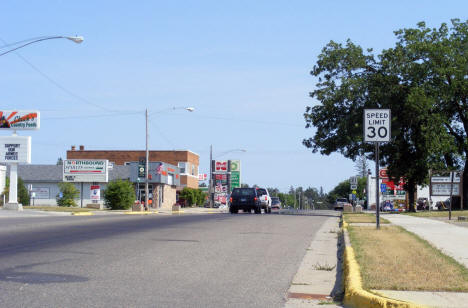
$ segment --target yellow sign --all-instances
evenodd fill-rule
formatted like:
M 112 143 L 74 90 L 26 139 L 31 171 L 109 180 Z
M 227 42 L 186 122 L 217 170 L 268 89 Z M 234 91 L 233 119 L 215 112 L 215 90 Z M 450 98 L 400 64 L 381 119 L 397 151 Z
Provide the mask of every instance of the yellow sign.
M 354 191 L 353 189 L 352 194 L 356 194 L 357 193 L 355 189 Z

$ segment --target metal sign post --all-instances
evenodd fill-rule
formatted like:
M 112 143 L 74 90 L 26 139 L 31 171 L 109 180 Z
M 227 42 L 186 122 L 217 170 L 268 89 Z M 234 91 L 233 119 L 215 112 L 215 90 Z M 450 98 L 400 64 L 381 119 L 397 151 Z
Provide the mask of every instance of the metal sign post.
M 380 229 L 380 211 L 379 192 L 379 142 L 375 142 L 375 155 L 376 161 L 375 165 L 376 171 L 376 228 L 379 229 Z
M 367 142 L 373 142 L 375 145 L 375 158 L 376 180 L 376 228 L 380 230 L 380 214 L 379 191 L 379 142 L 389 142 L 391 133 L 391 113 L 390 109 L 365 109 L 363 114 L 364 118 L 363 117 L 364 141 Z
M 454 173 L 455 172 L 450 172 L 450 196 L 449 213 L 449 220 L 451 220 L 452 212 L 452 207 L 453 199 L 452 201 L 453 189 Z

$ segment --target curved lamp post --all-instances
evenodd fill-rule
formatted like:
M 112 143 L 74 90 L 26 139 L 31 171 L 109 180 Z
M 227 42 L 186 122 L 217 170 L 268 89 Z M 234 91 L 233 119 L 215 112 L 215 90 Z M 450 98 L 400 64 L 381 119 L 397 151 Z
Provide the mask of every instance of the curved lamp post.
M 10 44 L 7 46 L 11 46 L 19 44 L 19 43 L 25 43 L 24 44 L 21 45 L 7 51 L 0 53 L 0 56 L 7 54 L 16 50 L 35 43 L 47 40 L 58 39 L 67 39 L 72 41 L 78 44 L 82 43 L 84 39 L 82 36 L 73 36 L 75 37 L 69 36 L 49 36 L 47 37 L 43 37 L 35 39 L 31 39 L 33 40 L 28 42 L 27 41 L 29 40 L 17 42 L 17 43 Z M 28 43 L 26 43 L 23 42 L 27 42 Z
M 145 110 L 146 126 L 146 148 L 145 153 L 146 151 L 145 164 L 145 205 L 148 209 L 149 210 L 148 200 L 149 196 L 149 158 L 148 137 L 148 109 Z M 164 110 L 173 110 L 184 109 L 190 112 L 192 112 L 196 109 L 193 107 L 172 107 Z M 153 194 L 154 196 L 154 191 Z
M 44 36 L 46 37 L 33 38 L 17 42 L 0 47 L 1 49 L 13 46 L 20 45 L 6 51 L 0 53 L 0 56 L 2 56 L 19 49 L 32 44 L 46 40 L 59 39 L 65 38 L 79 44 L 84 41 L 83 37 L 79 36 L 72 37 L 70 36 Z M 22 205 L 17 203 L 17 163 L 12 163 L 10 170 L 10 174 L 9 203 L 5 205 L 8 209 L 12 209 L 16 210 L 21 211 L 23 210 Z M 16 136 L 16 131 L 14 131 L 13 136 Z

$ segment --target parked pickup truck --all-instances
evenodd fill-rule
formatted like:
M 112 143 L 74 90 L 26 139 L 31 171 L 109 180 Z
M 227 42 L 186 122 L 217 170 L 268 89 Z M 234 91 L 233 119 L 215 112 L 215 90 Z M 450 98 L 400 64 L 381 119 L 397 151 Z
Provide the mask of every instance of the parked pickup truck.
M 349 203 L 347 199 L 345 198 L 337 198 L 334 205 L 334 210 L 343 210 L 345 205 L 348 205 Z

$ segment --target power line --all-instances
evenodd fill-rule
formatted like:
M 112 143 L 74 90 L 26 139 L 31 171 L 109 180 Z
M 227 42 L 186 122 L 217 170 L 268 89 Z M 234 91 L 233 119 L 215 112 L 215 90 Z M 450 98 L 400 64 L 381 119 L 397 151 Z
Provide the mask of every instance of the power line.
M 58 88 L 60 89 L 71 96 L 87 104 L 98 108 L 107 111 L 114 111 L 110 109 L 99 105 L 92 102 L 80 96 L 69 90 L 60 84 L 49 76 L 43 72 L 29 61 L 20 54 L 18 52 L 14 52 L 17 56 L 43 77 Z M 1 38 L 0 39 L 4 44 L 7 44 L 7 42 Z M 17 44 L 18 42 L 17 43 L 13 43 L 13 44 Z

